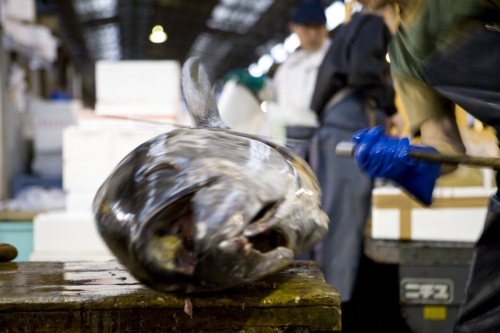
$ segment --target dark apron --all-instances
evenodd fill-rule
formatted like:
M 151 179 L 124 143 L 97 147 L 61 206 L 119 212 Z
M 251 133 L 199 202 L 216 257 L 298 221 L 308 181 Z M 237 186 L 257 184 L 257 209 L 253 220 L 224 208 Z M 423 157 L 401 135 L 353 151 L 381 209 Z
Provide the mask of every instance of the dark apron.
M 310 162 L 317 176 L 322 192 L 322 208 L 327 214 L 330 220 L 328 234 L 322 241 L 320 261 L 327 282 L 339 290 L 343 302 L 349 301 L 352 295 L 363 248 L 363 241 L 365 225 L 371 206 L 371 193 L 373 184 L 369 178 L 362 174 L 355 165 L 353 159 L 338 157 L 335 153 L 335 146 L 342 141 L 350 141 L 353 134 L 358 130 L 376 125 L 369 120 L 374 115 L 373 111 L 368 112 L 364 102 L 356 92 L 352 92 L 332 106 L 326 109 L 321 120 L 321 125 L 313 139 L 311 145 Z
M 467 283 L 465 296 L 460 310 L 458 314 L 454 332 L 457 333 L 495 333 L 500 332 L 500 200 L 496 194 L 490 200 L 484 229 L 480 238 L 475 246 L 469 278 Z M 497 173 L 497 183 L 500 184 L 500 178 Z
M 316 127 L 302 126 L 286 126 L 286 135 L 287 141 L 286 146 L 293 151 L 299 156 L 309 163 L 309 153 L 311 141 L 317 129 Z M 314 250 L 312 250 L 307 252 L 296 258 L 298 260 L 315 260 Z
M 498 138 L 500 129 L 500 24 L 485 25 L 473 32 L 450 52 L 435 58 L 425 67 L 424 76 L 427 83 L 441 94 L 462 107 L 473 116 L 496 129 Z M 464 299 L 456 321 L 454 332 L 459 333 L 471 332 L 478 333 L 493 333 L 500 332 L 500 201 L 497 194 L 490 199 L 488 212 L 483 232 L 475 247 Z M 500 177 L 497 173 L 497 186 L 500 186 Z
M 310 143 L 312 138 L 314 135 L 317 128 L 316 127 L 300 126 L 287 126 L 286 129 L 287 147 L 292 150 L 298 155 L 305 160 L 308 161 Z

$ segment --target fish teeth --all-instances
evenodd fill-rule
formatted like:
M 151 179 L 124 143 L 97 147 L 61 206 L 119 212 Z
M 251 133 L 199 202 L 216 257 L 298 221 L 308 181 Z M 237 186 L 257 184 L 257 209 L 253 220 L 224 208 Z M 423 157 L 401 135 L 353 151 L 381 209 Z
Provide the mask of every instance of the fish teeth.
M 253 245 L 251 243 L 247 243 L 249 244 L 246 244 L 243 248 L 244 255 L 246 256 L 250 255 L 252 248 L 253 250 Z
M 242 247 L 245 247 L 248 243 L 248 239 L 245 237 L 240 237 L 238 238 L 234 241 L 234 242 L 238 244 Z

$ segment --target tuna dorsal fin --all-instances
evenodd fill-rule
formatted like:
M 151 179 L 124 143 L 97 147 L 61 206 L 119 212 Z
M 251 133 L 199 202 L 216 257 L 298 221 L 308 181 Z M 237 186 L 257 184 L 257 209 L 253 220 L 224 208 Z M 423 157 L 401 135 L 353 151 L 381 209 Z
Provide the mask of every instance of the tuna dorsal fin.
M 185 63 L 182 69 L 182 85 L 186 101 L 189 111 L 195 122 L 196 126 L 207 128 L 220 128 L 224 129 L 229 128 L 221 119 L 213 92 L 210 84 L 208 75 L 203 66 L 198 58 L 189 58 Z

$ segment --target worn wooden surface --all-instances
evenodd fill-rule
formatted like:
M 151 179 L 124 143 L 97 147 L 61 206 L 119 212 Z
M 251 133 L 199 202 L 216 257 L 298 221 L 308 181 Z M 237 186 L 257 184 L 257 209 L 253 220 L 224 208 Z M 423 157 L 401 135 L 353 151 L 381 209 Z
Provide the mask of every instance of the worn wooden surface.
M 0 222 L 5 221 L 12 222 L 21 221 L 25 222 L 26 221 L 32 221 L 35 216 L 43 212 L 41 211 L 0 211 Z
M 142 286 L 116 261 L 104 262 L 52 263 L 33 262 L 27 263 L 0 263 L 0 333 L 31 332 L 51 333 L 78 332 L 278 332 L 340 332 L 340 298 L 338 292 L 324 281 L 322 273 L 309 262 L 295 262 L 288 268 L 263 280 L 216 293 L 198 294 L 162 293 Z M 188 298 L 194 307 L 192 319 L 184 310 Z

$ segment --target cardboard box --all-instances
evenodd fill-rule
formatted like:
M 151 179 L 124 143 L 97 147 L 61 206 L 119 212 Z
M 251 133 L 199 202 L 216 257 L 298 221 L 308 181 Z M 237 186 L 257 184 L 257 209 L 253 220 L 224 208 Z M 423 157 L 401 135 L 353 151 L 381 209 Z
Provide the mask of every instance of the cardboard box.
M 439 187 L 434 190 L 434 202 L 428 209 L 398 189 L 390 187 L 380 187 L 373 190 L 373 196 L 371 226 L 371 234 L 374 239 L 382 239 L 418 240 L 435 241 L 452 241 L 475 242 L 481 234 L 483 228 L 490 196 L 497 190 L 490 187 Z

